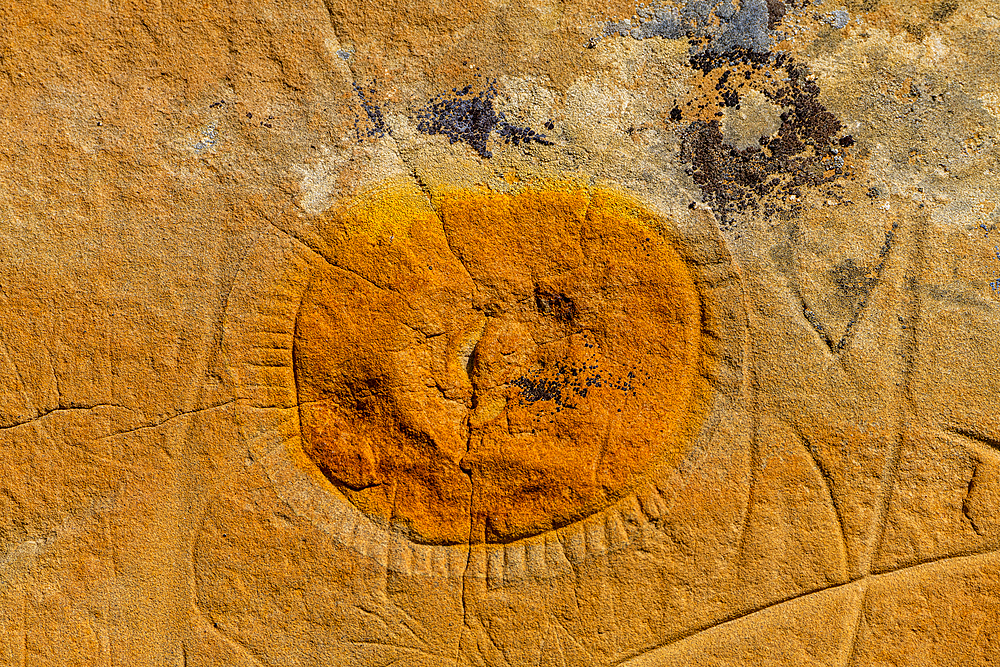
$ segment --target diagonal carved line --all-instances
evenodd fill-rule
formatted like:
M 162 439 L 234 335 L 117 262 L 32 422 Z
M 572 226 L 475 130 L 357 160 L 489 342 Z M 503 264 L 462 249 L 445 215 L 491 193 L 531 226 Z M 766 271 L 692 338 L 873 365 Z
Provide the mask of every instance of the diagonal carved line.
M 399 142 L 393 133 L 391 125 L 386 124 L 385 131 L 393 141 L 393 147 L 396 154 L 404 166 L 408 168 L 414 181 L 423 193 L 430 205 L 432 210 L 439 220 L 444 228 L 444 222 L 440 213 L 433 204 L 433 198 L 430 189 L 417 172 L 416 166 L 411 163 L 400 148 Z M 327 11 L 330 27 L 337 39 L 339 45 L 344 45 L 340 35 L 341 30 L 335 18 L 333 8 L 328 0 L 324 0 L 324 7 Z M 455 251 L 446 232 L 445 238 L 450 250 L 468 274 L 468 269 L 465 265 L 463 258 Z M 346 64 L 352 78 L 352 84 L 357 91 L 358 74 L 349 60 Z
M 878 253 L 879 262 L 876 266 L 875 271 L 875 282 L 862 299 L 856 313 L 848 323 L 846 327 L 845 332 L 835 348 L 837 352 L 842 351 L 846 345 L 853 332 L 853 328 L 863 315 L 870 300 L 871 293 L 875 290 L 881 280 L 882 274 L 892 248 L 895 237 L 895 233 L 898 227 L 898 221 L 893 221 L 891 229 L 885 233 L 885 237 L 884 242 Z
M 885 233 L 885 238 L 877 256 L 879 261 L 875 268 L 875 282 L 862 299 L 859 304 L 857 311 L 849 321 L 841 338 L 835 343 L 826 327 L 812 309 L 799 288 L 797 280 L 791 285 L 792 291 L 801 304 L 803 315 L 832 353 L 838 355 L 843 351 L 852 337 L 855 325 L 859 322 L 865 312 L 870 301 L 871 294 L 876 288 L 881 280 L 885 265 L 892 250 L 896 231 L 898 227 L 898 221 L 894 221 L 890 230 Z
M 336 38 L 339 47 L 343 48 L 344 44 L 341 38 L 341 30 L 336 21 L 333 8 L 330 2 L 324 0 L 323 6 L 326 11 L 330 27 Z M 357 89 L 357 75 L 350 61 L 347 59 L 346 64 L 347 68 L 351 75 L 352 79 L 352 83 Z
M 751 445 L 751 454 L 750 477 L 747 493 L 747 501 L 738 540 L 738 557 L 742 560 L 744 555 L 747 551 L 747 545 L 749 538 L 750 526 L 755 498 L 755 491 L 758 479 L 760 466 L 759 436 L 758 432 L 759 426 L 755 425 Z
M 979 454 L 985 454 L 991 457 L 1000 457 L 1000 440 L 965 427 L 954 427 L 945 429 L 948 433 L 959 436 L 973 449 Z
M 874 562 L 882 551 L 888 530 L 893 492 L 899 479 L 904 439 L 909 423 L 918 412 L 914 392 L 913 376 L 919 349 L 919 339 L 917 335 L 923 309 L 923 299 L 917 284 L 917 276 L 922 275 L 927 265 L 926 256 L 928 223 L 925 217 L 913 225 L 909 256 L 904 288 L 910 297 L 900 338 L 903 347 L 901 377 L 902 383 L 897 416 L 897 432 L 886 465 L 877 518 L 878 533 L 865 554 L 866 571 L 872 572 Z
M 917 571 L 952 561 L 966 560 L 970 561 L 1000 554 L 1000 549 L 988 549 L 984 551 L 971 551 L 945 556 L 932 558 L 895 569 L 875 574 L 861 576 L 844 583 L 813 589 L 783 598 L 770 603 L 741 612 L 728 615 L 716 620 L 691 629 L 679 632 L 664 641 L 653 646 L 631 651 L 610 663 L 616 667 L 626 665 L 630 660 L 690 638 L 715 628 L 740 621 L 770 609 L 821 593 L 841 589 L 854 585 L 861 581 L 872 582 L 876 580 L 885 580 L 901 574 Z

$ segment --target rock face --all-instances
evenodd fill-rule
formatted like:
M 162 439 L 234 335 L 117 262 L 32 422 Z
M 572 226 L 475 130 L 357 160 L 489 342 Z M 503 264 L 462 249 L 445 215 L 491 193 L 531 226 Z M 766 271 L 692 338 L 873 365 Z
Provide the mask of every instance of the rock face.
M 617 2 L 245 2 L 224 3 L 96 2 L 57 7 L 31 1 L 0 4 L 0 572 L 0 665 L 991 665 L 1000 663 L 1000 348 L 1000 181 L 997 10 L 989 1 L 730 0 L 639 5 Z

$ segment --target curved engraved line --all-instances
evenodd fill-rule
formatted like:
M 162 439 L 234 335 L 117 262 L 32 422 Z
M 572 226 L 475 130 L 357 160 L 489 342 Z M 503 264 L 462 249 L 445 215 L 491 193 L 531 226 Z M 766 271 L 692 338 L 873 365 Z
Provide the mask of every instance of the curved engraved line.
M 502 555 L 503 564 L 497 573 L 485 568 L 480 577 L 490 579 L 496 588 L 523 577 L 523 573 L 510 571 L 508 554 L 512 551 L 538 546 L 539 542 L 560 552 L 555 558 L 577 563 L 591 556 L 627 548 L 634 538 L 625 527 L 632 524 L 621 515 L 627 506 L 638 506 L 646 525 L 660 515 L 639 499 L 640 490 L 635 488 L 609 505 L 589 516 L 556 529 L 503 544 L 469 545 L 429 545 L 412 542 L 400 531 L 383 528 L 346 499 L 331 485 L 327 488 L 317 488 L 312 476 L 292 460 L 288 450 L 301 447 L 294 442 L 301 436 L 284 437 L 281 430 L 271 428 L 271 434 L 280 436 L 262 457 L 265 471 L 276 491 L 299 515 L 331 536 L 339 543 L 393 571 L 409 575 L 421 574 L 412 567 L 414 559 L 430 560 L 434 551 L 443 551 L 445 560 L 451 560 L 449 553 L 460 554 L 467 564 L 461 573 L 446 567 L 445 577 L 466 576 L 479 577 L 468 565 L 473 553 Z M 695 443 L 710 441 L 721 420 L 721 412 L 729 399 L 719 394 L 700 433 L 693 439 Z M 649 480 L 658 471 L 654 468 L 636 483 L 638 487 L 649 486 L 647 494 L 655 494 L 654 503 L 665 504 L 661 494 Z M 291 480 L 284 482 L 273 468 L 278 456 L 287 471 L 298 477 L 298 484 Z M 409 557 L 402 560 L 400 568 L 395 566 L 390 552 L 394 548 L 409 551 Z M 312 496 L 312 502 L 328 507 L 311 510 L 299 505 L 303 495 Z M 679 470 L 689 467 L 698 447 L 692 447 L 678 466 Z M 532 573 L 536 578 L 549 578 L 559 575 L 546 562 L 547 570 L 543 575 Z M 566 554 L 567 542 L 579 542 L 579 554 L 573 557 L 573 548 Z M 355 539 L 360 529 L 368 533 L 368 542 L 361 544 Z M 620 526 L 624 539 L 615 534 L 614 526 Z M 289 420 L 298 422 L 297 411 Z M 545 539 L 549 535 L 555 535 L 555 540 Z M 306 488 L 294 489 L 301 484 Z M 383 547 L 386 553 L 378 552 Z
M 850 556 L 844 518 L 845 512 L 838 500 L 838 495 L 834 493 L 834 483 L 832 471 L 824 464 L 817 448 L 810 439 L 800 432 L 797 433 L 822 483 L 823 487 L 836 521 L 839 539 L 840 552 L 842 560 L 841 564 L 841 572 L 846 573 L 850 566 Z
M 1000 458 L 1000 440 L 994 437 L 987 435 L 976 430 L 964 427 L 949 427 L 944 429 L 947 433 L 959 436 L 970 449 L 974 450 L 976 456 L 981 459 L 985 457 L 989 457 L 995 459 Z
M 285 324 L 294 324 L 286 308 L 266 314 L 259 308 L 262 296 L 292 303 L 295 297 L 282 293 L 275 286 L 262 295 L 260 290 L 251 288 L 256 284 L 278 285 L 298 291 L 300 287 L 293 273 L 301 273 L 303 278 L 307 278 L 316 262 L 316 253 L 270 221 L 269 222 L 280 234 L 268 237 L 268 244 L 257 238 L 253 249 L 247 251 L 249 258 L 242 263 L 228 295 L 222 321 L 220 352 L 228 371 L 233 374 L 239 400 L 252 403 L 257 392 L 247 392 L 254 386 L 263 389 L 280 389 L 288 392 L 287 381 L 273 378 L 273 372 L 283 372 L 287 366 L 251 367 L 262 358 L 261 348 L 289 349 L 294 330 Z M 260 432 L 251 433 L 243 431 L 250 441 Z M 281 398 L 279 407 L 287 407 L 288 401 Z
M 261 459 L 265 473 L 281 499 L 289 504 L 298 515 L 330 536 L 340 544 L 394 572 L 409 575 L 485 578 L 496 588 L 515 582 L 526 576 L 517 557 L 522 550 L 539 548 L 552 549 L 557 560 L 577 564 L 592 556 L 624 550 L 633 542 L 635 533 L 647 528 L 660 514 L 639 496 L 655 494 L 653 502 L 662 506 L 666 503 L 650 478 L 660 470 L 655 469 L 644 475 L 635 488 L 609 505 L 582 519 L 555 529 L 503 544 L 482 544 L 430 545 L 413 542 L 401 531 L 384 528 L 361 511 L 328 483 L 329 488 L 317 488 L 319 471 L 308 473 L 292 458 L 290 450 L 297 447 L 297 436 L 281 438 Z M 721 420 L 721 412 L 727 399 L 720 394 L 695 443 L 711 440 Z M 424 573 L 417 571 L 413 561 L 430 563 L 436 557 L 445 561 L 444 572 L 435 572 L 430 564 Z M 528 576 L 539 579 L 558 577 L 563 570 L 550 566 L 546 558 L 545 573 L 533 572 Z M 634 526 L 624 514 L 630 506 L 640 508 L 643 525 Z M 688 467 L 698 448 L 693 446 L 680 466 Z M 500 558 L 498 569 L 494 572 L 485 564 L 492 557 Z M 456 557 L 466 561 L 461 571 L 449 565 Z M 484 561 L 481 568 L 469 565 L 475 559 Z

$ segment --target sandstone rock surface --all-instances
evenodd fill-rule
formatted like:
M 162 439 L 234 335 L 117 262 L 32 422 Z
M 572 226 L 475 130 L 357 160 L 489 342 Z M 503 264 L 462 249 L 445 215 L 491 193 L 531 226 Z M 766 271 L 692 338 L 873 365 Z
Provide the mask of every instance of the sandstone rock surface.
M 0 665 L 832 665 L 1000 665 L 1000 190 L 999 10 L 988 0 L 690 0 L 639 5 L 613 0 L 450 3 L 238 0 L 226 3 L 103 0 L 71 4 L 0 2 L 0 638 Z

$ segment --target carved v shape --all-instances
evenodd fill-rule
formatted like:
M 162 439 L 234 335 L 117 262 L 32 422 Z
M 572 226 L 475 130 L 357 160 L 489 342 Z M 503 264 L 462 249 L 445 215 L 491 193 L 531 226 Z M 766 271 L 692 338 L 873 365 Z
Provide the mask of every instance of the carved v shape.
M 810 299 L 803 293 L 797 274 L 798 265 L 791 243 L 785 246 L 783 262 L 786 266 L 778 268 L 788 277 L 790 287 L 801 305 L 803 316 L 833 354 L 839 355 L 849 343 L 855 326 L 864 312 L 874 288 L 880 283 L 884 269 L 893 246 L 898 222 L 894 221 L 890 230 L 886 231 L 883 243 L 877 253 L 875 266 L 869 270 L 857 265 L 853 259 L 848 259 L 838 264 L 831 272 L 838 285 L 837 294 L 843 298 L 855 298 L 849 309 L 850 316 L 840 337 L 826 324 L 810 303 Z

